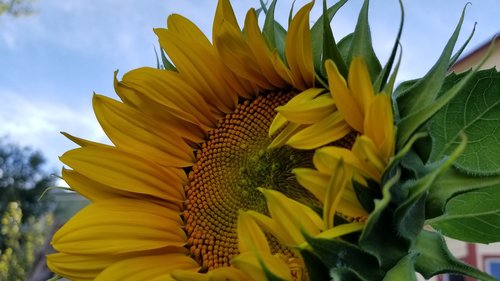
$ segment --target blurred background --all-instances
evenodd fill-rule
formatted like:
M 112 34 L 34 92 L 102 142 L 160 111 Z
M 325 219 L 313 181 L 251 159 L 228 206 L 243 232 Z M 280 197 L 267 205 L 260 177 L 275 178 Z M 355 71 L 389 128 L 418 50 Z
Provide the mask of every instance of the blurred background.
M 0 216 L 1 220 L 0 253 L 0 280 L 45 280 L 51 276 L 45 267 L 44 256 L 50 249 L 49 236 L 76 211 L 87 203 L 84 199 L 72 193 L 55 189 L 41 196 L 48 187 L 66 186 L 58 177 L 62 166 L 57 157 L 75 146 L 61 135 L 60 130 L 94 141 L 108 142 L 93 115 L 91 100 L 93 92 L 115 97 L 113 89 L 113 72 L 119 69 L 119 77 L 128 71 L 143 66 L 156 67 L 155 49 L 159 46 L 152 29 L 165 26 L 167 15 L 177 12 L 194 21 L 210 39 L 211 25 L 217 0 L 147 0 L 143 1 L 121 0 L 0 0 Z M 431 68 L 453 31 L 467 2 L 471 2 L 467 9 L 458 45 L 463 44 L 476 25 L 474 36 L 465 50 L 460 68 L 465 69 L 476 63 L 485 47 L 500 30 L 500 0 L 446 0 L 434 1 L 414 0 L 405 2 L 405 25 L 402 38 L 403 56 L 398 81 L 421 77 Z M 400 15 L 398 1 L 372 0 L 370 12 L 370 21 L 375 49 L 383 64 L 389 55 L 396 36 Z M 337 40 L 353 31 L 362 0 L 350 0 L 338 13 L 332 23 L 333 32 Z M 258 0 L 236 0 L 232 3 L 241 25 L 248 8 L 260 6 Z M 292 0 L 279 0 L 276 19 L 286 26 Z M 310 16 L 313 22 L 321 13 L 320 0 Z M 465 280 L 452 276 L 444 276 L 440 280 Z M 307 1 L 295 1 L 296 10 Z M 500 260 L 500 250 L 497 254 L 487 254 Z M 486 267 L 485 262 L 474 265 Z M 470 253 L 457 250 L 465 256 Z

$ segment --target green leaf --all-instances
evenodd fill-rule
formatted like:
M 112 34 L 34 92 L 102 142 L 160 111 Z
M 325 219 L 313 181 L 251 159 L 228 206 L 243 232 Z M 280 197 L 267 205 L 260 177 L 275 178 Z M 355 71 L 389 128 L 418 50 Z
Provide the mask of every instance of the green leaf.
M 451 168 L 438 178 L 429 190 L 426 213 L 428 218 L 432 218 L 443 214 L 446 202 L 454 195 L 481 188 L 492 186 L 500 187 L 500 176 L 478 177 L 463 174 L 453 168 Z
M 350 33 L 340 40 L 337 45 L 338 48 L 342 58 L 346 65 L 351 61 L 347 60 L 349 59 L 349 54 L 351 47 L 352 41 L 354 34 L 355 33 Z
M 412 244 L 413 244 L 417 236 L 421 231 L 423 227 L 425 219 L 426 194 L 424 191 L 423 193 L 410 200 L 405 201 L 404 203 L 397 208 L 394 214 L 397 225 L 398 233 Z
M 407 141 L 415 132 L 426 124 L 429 120 L 433 116 L 447 105 L 448 105 L 453 98 L 456 97 L 471 80 L 476 70 L 471 71 L 462 79 L 433 102 L 415 112 L 412 113 L 397 122 L 397 147 L 399 148 L 405 145 Z M 478 66 L 479 68 L 484 62 L 484 58 Z
M 391 268 L 402 258 L 407 255 L 408 247 L 407 243 L 397 232 L 395 228 L 395 224 L 393 215 L 393 211 L 389 204 L 392 197 L 391 190 L 400 179 L 400 173 L 398 169 L 394 176 L 386 182 L 382 190 L 383 196 L 381 200 L 376 200 L 375 204 L 375 208 L 368 218 L 359 240 L 359 246 L 365 251 L 376 257 L 382 270 L 387 270 Z
M 326 8 L 326 0 L 323 0 L 323 15 L 318 18 L 318 19 L 311 29 L 312 51 L 314 64 L 316 72 L 325 75 L 324 70 L 323 71 L 325 59 L 333 59 L 339 70 L 342 75 L 347 76 L 347 69 L 345 63 L 342 58 L 339 51 L 331 30 L 330 23 L 336 13 L 348 0 L 341 0 L 327 9 Z
M 401 13 L 401 19 L 398 31 L 394 45 L 390 56 L 388 61 L 376 79 L 374 84 L 374 88 L 376 92 L 381 92 L 385 87 L 395 59 L 399 44 L 399 41 L 401 36 L 404 23 L 404 9 L 401 0 L 399 2 Z M 394 74 L 397 73 L 401 56 L 400 57 Z M 390 86 L 391 90 L 385 93 L 392 94 L 392 86 Z M 395 81 L 395 75 L 393 75 L 394 79 Z
M 276 49 L 282 58 L 284 58 L 284 51 L 285 43 L 286 31 L 280 24 L 275 21 L 274 16 L 275 12 L 276 0 L 273 0 L 268 9 L 264 11 L 266 15 L 262 32 L 265 39 L 270 49 L 272 50 Z M 263 4 L 261 0 L 261 5 Z
M 352 183 L 358 200 L 364 209 L 370 214 L 375 208 L 375 200 L 382 198 L 382 193 L 381 193 L 379 184 L 376 182 L 368 179 L 368 187 L 360 184 L 354 180 Z
M 402 56 L 402 49 L 400 48 L 401 51 L 400 51 L 397 62 L 392 73 L 389 78 L 386 84 L 384 86 L 382 83 L 381 87 L 383 87 L 382 89 L 386 94 L 391 95 L 392 95 L 397 76 L 401 62 Z
M 313 253 L 308 250 L 301 250 L 301 255 L 303 259 L 307 269 L 308 277 L 309 275 L 309 280 L 329 280 L 330 278 L 329 270 L 319 257 Z
M 463 154 L 457 160 L 454 166 L 468 174 L 479 175 L 500 175 L 500 73 L 493 69 L 476 72 L 456 96 L 439 112 L 432 118 L 429 132 L 433 140 L 433 145 L 430 160 L 437 159 L 447 154 L 456 147 L 459 132 L 463 131 L 469 137 L 469 142 Z M 454 85 L 464 80 L 466 76 L 465 74 L 457 75 L 451 73 L 443 87 L 443 91 L 446 91 Z
M 416 259 L 415 267 L 417 271 L 422 274 L 424 278 L 428 279 L 438 274 L 445 273 L 452 273 L 470 276 L 485 281 L 498 281 L 498 280 L 485 273 L 462 262 L 453 256 L 448 249 L 442 235 L 436 232 L 422 231 L 419 236 L 415 245 L 412 250 L 420 254 Z
M 342 268 L 338 268 L 334 269 L 330 272 L 331 278 L 326 280 L 343 281 L 372 281 L 372 279 L 366 279 L 362 277 L 356 272 L 353 269 L 346 267 Z
M 435 168 L 424 176 L 415 180 L 408 181 L 404 183 L 401 189 L 404 190 L 408 190 L 408 197 L 399 205 L 394 214 L 398 233 L 412 244 L 414 243 L 422 229 L 424 224 L 425 216 L 426 198 L 429 190 L 432 185 L 440 175 L 450 168 L 452 164 L 463 151 L 466 143 L 466 137 L 462 134 L 463 139 L 461 141 L 459 146 L 455 148 L 455 149 L 448 158 L 441 162 L 435 163 Z
M 418 254 L 419 253 L 411 252 L 397 263 L 394 267 L 387 272 L 383 280 L 384 281 L 399 281 L 403 280 L 408 281 L 417 281 L 414 265 Z
M 376 78 L 379 74 L 382 68 L 380 63 L 374 52 L 371 39 L 371 35 L 370 28 L 368 22 L 368 18 L 369 0 L 365 0 L 359 15 L 355 30 L 353 34 L 352 40 L 348 57 L 346 61 L 349 66 L 354 57 L 362 57 L 367 65 L 369 73 L 370 73 L 371 81 L 375 81 Z
M 475 32 L 476 24 L 478 23 L 474 23 L 474 25 L 473 29 L 471 33 L 467 39 L 461 47 L 453 56 L 450 61 L 449 66 L 450 69 L 456 61 L 457 61 L 464 50 L 472 38 Z
M 175 66 L 169 61 L 165 54 L 165 52 L 161 47 L 160 50 L 163 66 L 165 70 L 173 71 L 177 72 L 177 70 Z
M 376 280 L 382 277 L 383 273 L 378 266 L 378 262 L 376 258 L 355 245 L 339 240 L 318 239 L 316 238 L 306 236 L 306 240 L 312 250 L 332 272 L 338 271 L 344 273 L 344 269 L 349 269 L 363 280 Z
M 454 196 L 446 203 L 444 215 L 428 220 L 428 223 L 447 236 L 464 241 L 484 243 L 500 242 L 500 185 L 487 187 L 478 189 Z
M 158 55 L 156 48 L 156 47 L 153 46 L 155 54 L 156 60 L 156 67 L 157 69 L 161 69 L 161 68 Z
M 433 103 L 437 96 L 448 70 L 451 55 L 459 34 L 465 14 L 465 6 L 464 8 L 461 17 L 454 32 L 445 47 L 440 57 L 436 63 L 426 75 L 410 88 L 405 91 L 400 93 L 396 98 L 399 114 L 403 117 L 407 116 L 415 112 L 419 109 L 427 106 Z
M 288 18 L 288 26 L 290 26 L 291 21 L 292 23 L 293 17 L 293 13 L 295 2 L 296 1 L 293 1 L 291 6 Z

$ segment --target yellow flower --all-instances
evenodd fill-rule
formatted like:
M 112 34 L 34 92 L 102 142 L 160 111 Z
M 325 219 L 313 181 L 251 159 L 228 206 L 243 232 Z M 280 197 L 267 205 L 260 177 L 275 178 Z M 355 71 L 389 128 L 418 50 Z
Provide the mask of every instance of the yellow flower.
M 60 160 L 71 169 L 63 168 L 62 176 L 73 189 L 93 202 L 77 214 L 54 235 L 52 243 L 57 253 L 48 256 L 48 267 L 59 275 L 74 280 L 264 280 L 263 263 L 274 274 L 284 279 L 300 279 L 306 275 L 302 261 L 293 247 L 304 244 L 303 232 L 320 237 L 331 238 L 362 229 L 362 222 L 335 226 L 332 217 L 340 214 L 354 221 L 367 215 L 358 201 L 351 183 L 352 178 L 363 183 L 364 178 L 379 179 L 394 149 L 392 128 L 385 128 L 392 116 L 389 99 L 365 91 L 372 86 L 360 66 L 352 66 L 349 77 L 363 82 L 358 86 L 348 86 L 330 61 L 326 66 L 330 83 L 329 90 L 317 84 L 312 57 L 309 15 L 313 3 L 307 4 L 297 12 L 290 24 L 285 40 L 284 59 L 275 48 L 271 50 L 259 27 L 255 10 L 248 11 L 242 33 L 228 0 L 220 0 L 217 7 L 211 41 L 189 20 L 179 15 L 169 15 L 166 29 L 154 29 L 160 42 L 176 69 L 166 70 L 142 68 L 126 73 L 119 83 L 115 78 L 115 89 L 121 101 L 94 94 L 93 106 L 97 119 L 113 145 L 101 144 L 64 134 L 82 147 L 66 152 Z M 353 64 L 362 66 L 361 60 L 355 60 Z

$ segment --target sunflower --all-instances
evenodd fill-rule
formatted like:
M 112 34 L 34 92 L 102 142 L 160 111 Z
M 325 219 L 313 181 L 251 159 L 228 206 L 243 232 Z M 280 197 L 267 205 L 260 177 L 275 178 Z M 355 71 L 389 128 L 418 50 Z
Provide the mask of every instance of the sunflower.
M 60 159 L 68 168 L 63 168 L 62 176 L 72 189 L 91 200 L 91 204 L 79 212 L 54 235 L 52 243 L 57 253 L 48 256 L 48 266 L 56 274 L 74 280 L 198 280 L 225 278 L 232 280 L 262 280 L 266 269 L 285 279 L 308 279 L 300 255 L 294 247 L 307 247 L 303 235 L 333 238 L 361 229 L 368 214 L 358 201 L 352 185 L 353 180 L 366 185 L 369 178 L 378 182 L 394 151 L 394 132 L 390 99 L 384 94 L 376 95 L 362 58 L 355 58 L 351 64 L 347 83 L 332 61 L 325 62 L 329 85 L 319 83 L 313 61 L 309 17 L 313 2 L 302 7 L 291 20 L 282 51 L 274 46 L 259 27 L 255 10 L 248 11 L 242 32 L 228 0 L 220 0 L 216 10 L 211 41 L 189 20 L 179 15 L 169 15 L 166 28 L 155 29 L 161 46 L 171 60 L 168 69 L 139 68 L 125 74 L 119 82 L 115 77 L 115 88 L 121 102 L 96 94 L 93 98 L 93 106 L 97 119 L 113 145 L 101 144 L 64 134 L 81 147 L 64 153 Z M 350 223 L 334 226 L 334 216 L 340 216 Z

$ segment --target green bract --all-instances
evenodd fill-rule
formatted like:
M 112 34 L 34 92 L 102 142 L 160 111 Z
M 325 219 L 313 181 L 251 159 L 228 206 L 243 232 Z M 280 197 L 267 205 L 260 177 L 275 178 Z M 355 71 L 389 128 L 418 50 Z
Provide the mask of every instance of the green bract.
M 385 173 L 381 184 L 369 182 L 369 188 L 356 188 L 358 183 L 354 182 L 359 201 L 370 214 L 362 234 L 332 240 L 307 237 L 308 246 L 300 250 L 311 280 L 416 280 L 416 271 L 427 278 L 444 273 L 462 274 L 485 280 L 496 280 L 485 273 L 464 264 L 452 256 L 444 243 L 443 234 L 464 241 L 487 243 L 500 241 L 500 104 L 500 74 L 495 69 L 483 70 L 474 69 L 462 74 L 449 73 L 449 68 L 459 57 L 472 35 L 467 40 L 457 53 L 453 53 L 465 14 L 465 7 L 455 30 L 437 62 L 425 76 L 419 79 L 403 82 L 393 91 L 401 56 L 397 59 L 404 15 L 401 1 L 401 24 L 388 62 L 382 66 L 373 49 L 368 21 L 369 1 L 365 1 L 361 9 L 355 30 L 344 38 L 335 38 L 329 23 L 346 1 L 342 0 L 328 8 L 323 0 L 323 14 L 315 23 L 311 30 L 313 56 L 317 78 L 326 86 L 325 60 L 333 60 L 341 74 L 347 79 L 349 65 L 354 57 L 362 57 L 366 63 L 376 92 L 382 92 L 393 97 L 395 119 L 397 130 L 395 155 Z M 262 11 L 266 14 L 263 31 L 268 45 L 283 57 L 283 44 L 286 31 L 274 20 L 275 0 L 267 9 L 262 2 Z M 437 231 L 430 231 L 429 225 Z

